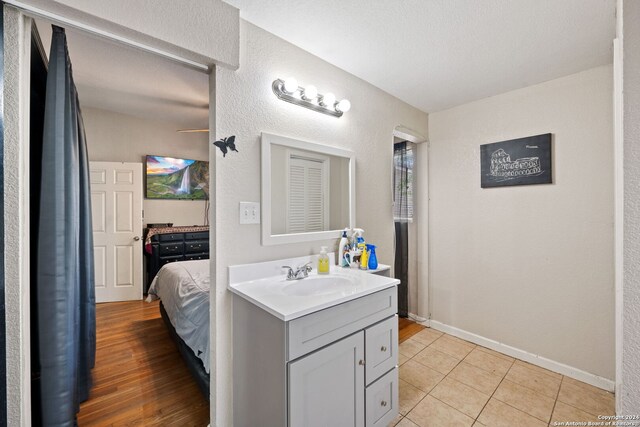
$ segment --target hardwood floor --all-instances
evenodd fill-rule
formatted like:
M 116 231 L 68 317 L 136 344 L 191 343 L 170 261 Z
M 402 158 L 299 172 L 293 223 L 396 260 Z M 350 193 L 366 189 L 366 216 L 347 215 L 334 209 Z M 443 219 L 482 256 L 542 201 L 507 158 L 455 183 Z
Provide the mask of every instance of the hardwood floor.
M 93 371 L 94 383 L 89 400 L 81 405 L 78 420 L 79 426 L 206 426 L 209 422 L 209 402 L 203 397 L 174 344 L 160 316 L 158 300 L 152 304 L 141 301 L 98 304 L 96 308 L 97 330 L 97 344 L 96 365 Z
M 425 327 L 406 318 L 398 317 L 399 327 L 399 342 L 401 343 L 408 339 L 412 336 L 419 332 L 423 329 L 425 329 Z

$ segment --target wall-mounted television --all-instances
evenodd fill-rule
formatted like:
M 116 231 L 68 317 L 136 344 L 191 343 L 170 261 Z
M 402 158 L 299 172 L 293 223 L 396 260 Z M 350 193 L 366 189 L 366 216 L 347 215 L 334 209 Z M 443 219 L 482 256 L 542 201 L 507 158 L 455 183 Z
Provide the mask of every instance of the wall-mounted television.
M 209 196 L 209 162 L 196 160 L 167 157 L 166 156 L 146 155 L 146 198 L 153 199 L 207 200 Z

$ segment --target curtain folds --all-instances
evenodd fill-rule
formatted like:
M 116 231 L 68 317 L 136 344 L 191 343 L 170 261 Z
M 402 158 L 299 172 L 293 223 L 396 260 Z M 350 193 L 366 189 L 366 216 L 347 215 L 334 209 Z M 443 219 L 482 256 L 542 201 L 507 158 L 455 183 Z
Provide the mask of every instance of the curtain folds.
M 40 346 L 41 384 L 40 409 L 44 426 L 73 426 L 80 403 L 88 398 L 91 381 L 91 372 L 95 359 L 95 310 L 94 265 L 89 180 L 89 168 L 84 129 L 71 67 L 64 29 L 54 26 L 47 79 L 41 173 L 40 214 L 37 239 L 37 278 L 38 339 Z
M 395 259 L 394 266 L 395 278 L 399 279 L 401 283 L 398 286 L 398 315 L 401 317 L 408 317 L 409 259 L 408 239 L 409 241 L 408 220 L 412 218 L 413 212 L 412 192 L 411 183 L 412 179 L 411 174 L 411 169 L 413 166 L 413 158 L 412 153 L 406 142 L 394 143 L 394 214 L 395 236 Z

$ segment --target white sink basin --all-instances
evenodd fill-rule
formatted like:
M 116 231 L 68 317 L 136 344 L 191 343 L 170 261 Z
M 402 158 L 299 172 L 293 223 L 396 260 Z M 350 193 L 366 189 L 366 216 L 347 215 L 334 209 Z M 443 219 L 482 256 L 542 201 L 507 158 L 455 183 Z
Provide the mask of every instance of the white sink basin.
M 291 281 L 282 288 L 282 293 L 291 296 L 317 296 L 334 294 L 351 290 L 355 283 L 354 279 L 348 277 L 332 275 L 326 276 L 314 275 L 303 279 Z

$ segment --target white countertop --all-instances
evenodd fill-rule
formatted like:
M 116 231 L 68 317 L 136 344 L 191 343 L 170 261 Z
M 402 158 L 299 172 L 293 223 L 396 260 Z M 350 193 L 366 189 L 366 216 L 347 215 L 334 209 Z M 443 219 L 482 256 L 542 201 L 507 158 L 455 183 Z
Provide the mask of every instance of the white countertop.
M 400 284 L 399 280 L 354 269 L 338 267 L 332 264 L 329 275 L 318 275 L 315 269 L 310 273 L 308 278 L 299 280 L 286 280 L 284 271 L 274 276 L 274 269 L 280 271 L 280 266 L 285 265 L 300 266 L 314 257 L 302 257 L 293 259 L 274 261 L 263 263 L 229 267 L 230 282 L 227 288 L 232 292 L 265 310 L 283 321 L 289 321 L 308 314 Z M 334 277 L 342 284 L 335 288 L 327 286 L 325 291 L 310 295 L 295 295 L 287 291 L 295 287 L 315 286 L 314 282 L 321 277 L 328 280 Z M 269 276 L 260 276 L 260 272 L 268 272 Z

